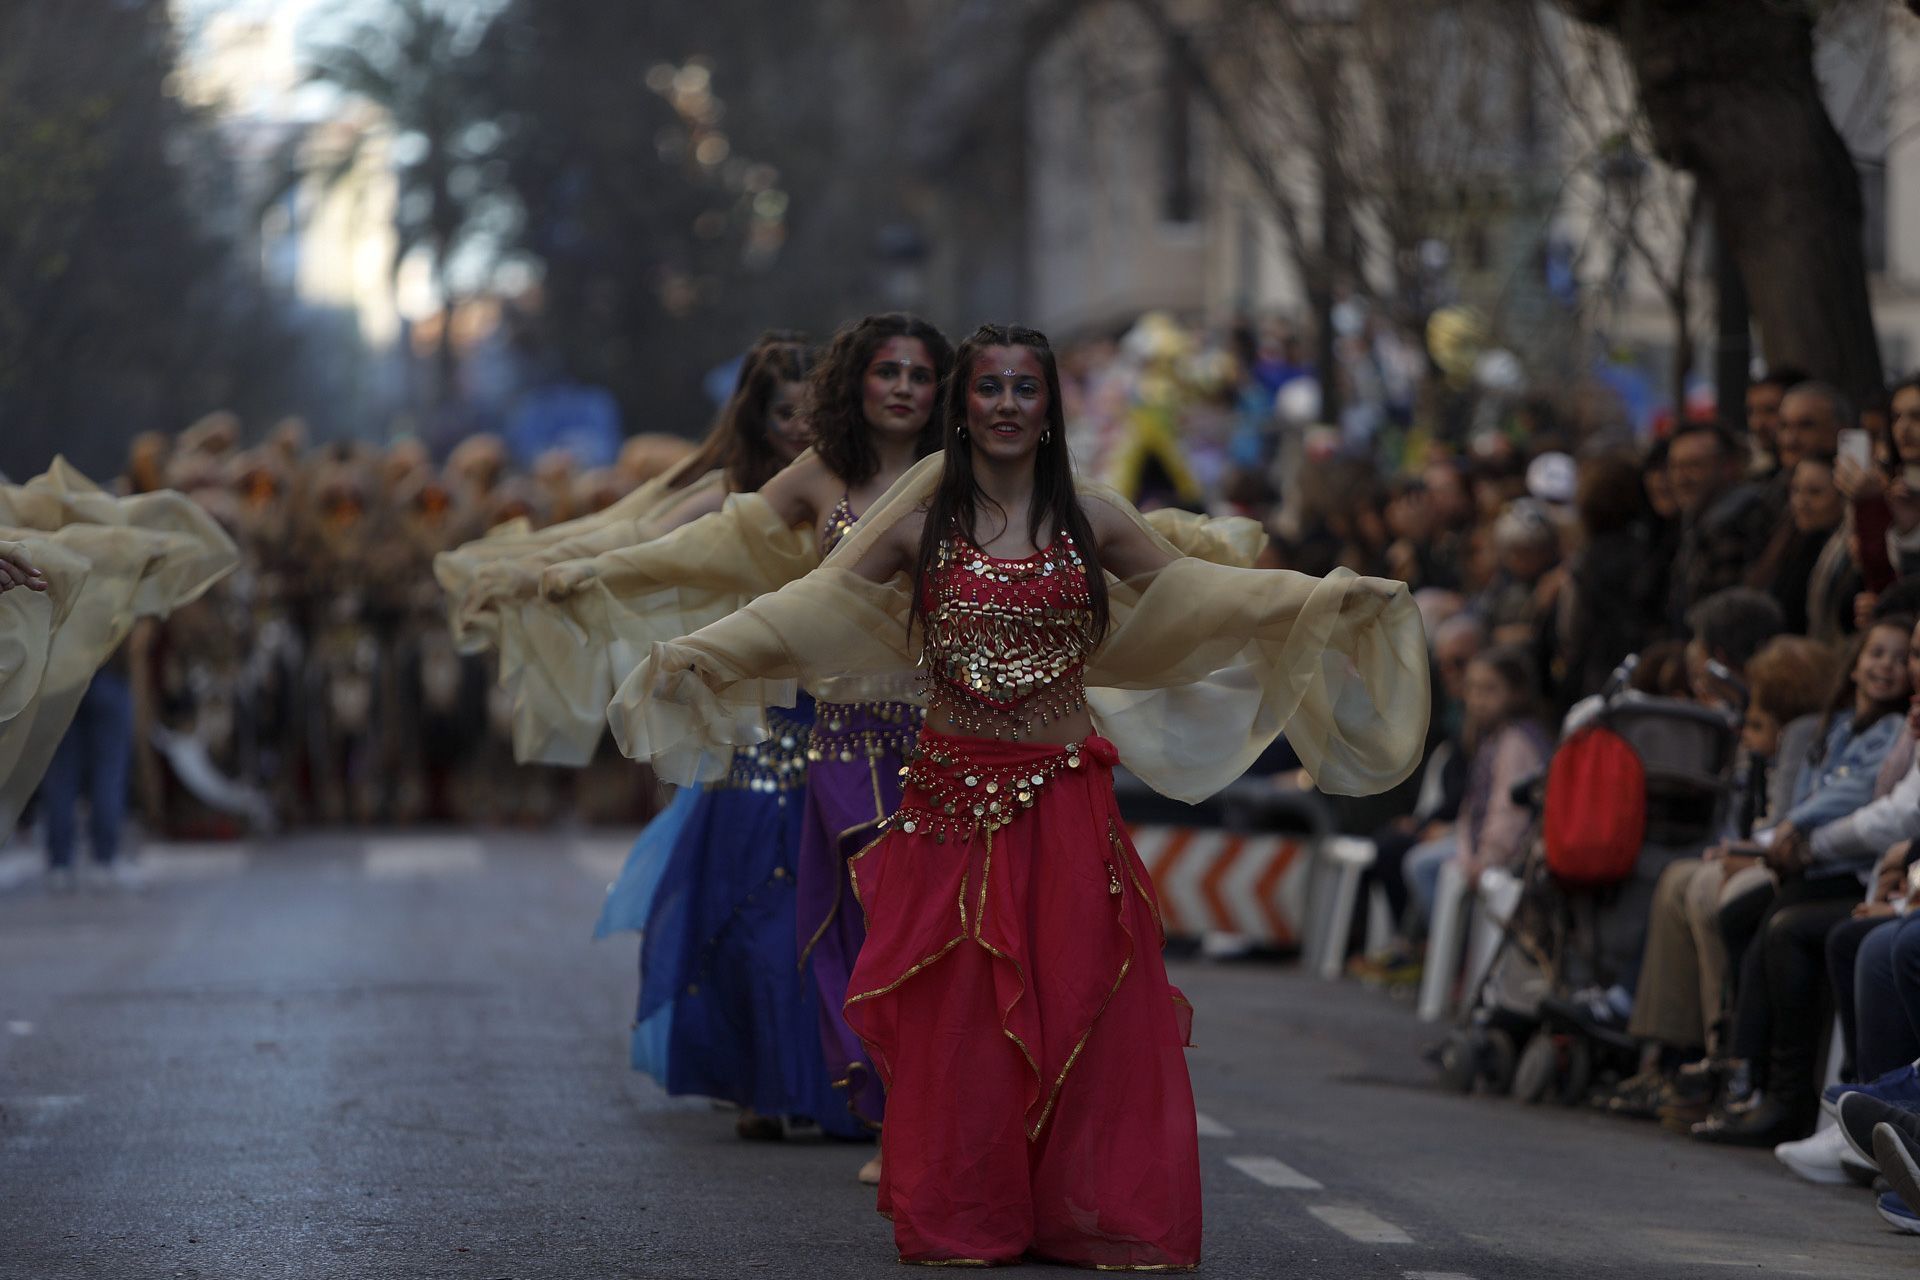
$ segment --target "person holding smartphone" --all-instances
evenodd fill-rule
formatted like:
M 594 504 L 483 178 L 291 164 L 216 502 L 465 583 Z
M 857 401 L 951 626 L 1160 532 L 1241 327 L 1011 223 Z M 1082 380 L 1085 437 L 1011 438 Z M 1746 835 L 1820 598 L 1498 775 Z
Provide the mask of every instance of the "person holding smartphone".
M 1835 481 L 1851 503 L 1863 587 L 1854 599 L 1854 622 L 1863 627 L 1872 614 L 1880 596 L 1900 575 L 1920 570 L 1920 379 L 1919 375 L 1897 384 L 1890 392 L 1889 456 L 1884 467 L 1875 465 L 1871 457 L 1861 459 L 1866 432 L 1850 433 L 1835 468 Z

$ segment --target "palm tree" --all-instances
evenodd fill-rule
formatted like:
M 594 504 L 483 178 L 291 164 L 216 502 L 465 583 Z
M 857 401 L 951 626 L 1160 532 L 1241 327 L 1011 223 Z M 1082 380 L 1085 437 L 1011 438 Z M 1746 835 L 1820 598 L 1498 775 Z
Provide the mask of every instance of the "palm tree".
M 441 308 L 436 359 L 438 396 L 451 399 L 453 378 L 451 261 L 500 194 L 497 164 L 490 163 L 501 135 L 478 51 L 486 20 L 452 14 L 431 0 L 389 0 L 385 13 L 361 21 L 343 37 L 307 54 L 307 81 L 330 86 L 377 109 L 385 121 L 379 129 L 356 131 L 343 149 L 312 168 L 293 167 L 292 177 L 316 176 L 328 187 L 342 180 L 362 161 L 365 148 L 377 141 L 391 146 L 397 184 L 393 277 L 416 250 L 426 253 Z

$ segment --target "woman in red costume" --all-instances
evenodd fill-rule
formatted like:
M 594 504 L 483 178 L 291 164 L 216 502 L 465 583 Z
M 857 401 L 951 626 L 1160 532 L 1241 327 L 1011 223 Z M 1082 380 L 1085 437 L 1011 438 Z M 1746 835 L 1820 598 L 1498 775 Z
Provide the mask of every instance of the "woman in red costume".
M 1163 969 L 1158 905 L 1114 802 L 1111 769 L 1121 759 L 1164 792 L 1193 800 L 1235 777 L 1282 727 L 1323 786 L 1352 793 L 1384 789 L 1412 772 L 1424 737 L 1427 667 L 1418 619 L 1404 586 L 1339 572 L 1326 578 L 1233 568 L 1181 556 L 1117 495 L 1073 482 L 1056 366 L 1045 337 L 1028 329 L 983 327 L 961 347 L 943 397 L 945 453 L 916 467 L 820 570 L 678 643 L 657 645 L 617 695 L 609 716 L 628 754 L 663 757 L 757 734 L 772 682 L 798 678 L 823 697 L 844 686 L 868 691 L 921 667 L 927 717 L 898 812 L 854 864 L 855 883 L 870 924 L 845 1007 L 889 1089 L 880 1200 L 904 1262 L 997 1265 L 1027 1257 L 1111 1269 L 1183 1269 L 1199 1262 L 1201 1215 L 1194 1105 L 1183 1055 L 1191 1012 Z

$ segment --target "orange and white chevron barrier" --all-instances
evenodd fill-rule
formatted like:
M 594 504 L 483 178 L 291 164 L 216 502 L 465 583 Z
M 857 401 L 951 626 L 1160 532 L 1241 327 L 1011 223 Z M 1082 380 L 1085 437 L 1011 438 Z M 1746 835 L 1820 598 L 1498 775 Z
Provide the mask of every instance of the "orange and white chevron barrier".
M 1130 827 L 1130 835 L 1155 885 L 1168 936 L 1195 937 L 1212 932 L 1236 933 L 1254 942 L 1280 947 L 1299 946 L 1312 864 L 1310 839 L 1292 835 L 1238 834 L 1214 828 L 1138 825 Z

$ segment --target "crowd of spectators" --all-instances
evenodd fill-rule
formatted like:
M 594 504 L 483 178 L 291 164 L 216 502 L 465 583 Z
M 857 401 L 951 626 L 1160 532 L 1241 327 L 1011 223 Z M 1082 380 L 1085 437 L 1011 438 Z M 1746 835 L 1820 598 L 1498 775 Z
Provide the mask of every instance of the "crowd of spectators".
M 1410 582 L 1427 620 L 1437 695 L 1433 745 L 1419 797 L 1374 830 L 1377 877 L 1400 927 L 1392 946 L 1354 959 L 1350 969 L 1375 983 L 1414 985 L 1423 975 L 1423 937 L 1443 866 L 1474 886 L 1489 869 L 1523 877 L 1541 838 L 1524 790 L 1631 657 L 1631 695 L 1713 707 L 1740 736 L 1719 828 L 1693 849 L 1646 851 L 1631 883 L 1599 896 L 1605 965 L 1582 996 L 1594 1024 L 1640 1044 L 1639 1066 L 1589 1099 L 1612 1114 L 1657 1119 L 1704 1142 L 1773 1147 L 1784 1164 L 1816 1183 L 1891 1178 L 1878 1211 L 1897 1227 L 1920 1234 L 1920 1071 L 1920 909 L 1920 767 L 1914 750 L 1920 707 L 1920 378 L 1905 379 L 1865 406 L 1793 369 L 1774 369 L 1753 382 L 1736 423 L 1699 413 L 1642 433 L 1592 420 L 1552 427 L 1543 411 L 1497 413 L 1450 435 L 1432 430 L 1433 403 L 1375 416 L 1384 427 L 1361 435 L 1287 420 L 1287 389 L 1262 382 L 1251 338 L 1213 383 L 1191 375 L 1177 394 L 1163 380 L 1172 369 L 1206 370 L 1205 343 L 1146 345 L 1129 336 L 1085 371 L 1078 391 L 1099 467 L 1171 502 L 1188 499 L 1212 449 L 1213 505 L 1266 520 L 1277 563 L 1317 574 L 1337 565 Z M 1183 459 L 1159 460 L 1151 417 L 1183 394 L 1194 406 Z M 1815 1132 L 1822 1109 L 1840 1122 Z

